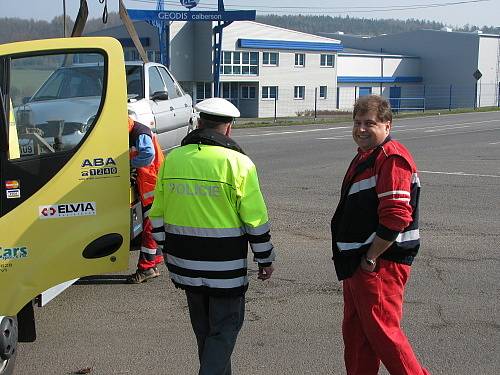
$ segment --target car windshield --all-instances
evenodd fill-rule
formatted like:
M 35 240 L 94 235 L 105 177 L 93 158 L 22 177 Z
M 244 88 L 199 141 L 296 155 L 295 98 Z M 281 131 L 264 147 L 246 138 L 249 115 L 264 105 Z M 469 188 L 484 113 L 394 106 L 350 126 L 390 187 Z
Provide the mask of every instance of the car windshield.
M 37 101 L 61 99 L 80 97 L 86 97 L 101 96 L 103 89 L 103 81 L 104 75 L 102 66 L 82 67 L 73 67 L 61 68 L 54 72 L 33 97 L 31 101 Z
M 128 65 L 126 67 L 127 89 L 128 99 L 136 99 L 138 100 L 144 98 L 143 69 L 141 65 Z
M 102 92 L 104 74 L 102 66 L 73 67 L 64 67 L 57 70 L 52 74 L 32 98 L 31 101 L 40 101 L 84 97 L 100 96 Z M 126 66 L 127 88 L 128 98 L 140 99 L 144 98 L 143 71 L 142 66 L 138 65 L 131 65 Z

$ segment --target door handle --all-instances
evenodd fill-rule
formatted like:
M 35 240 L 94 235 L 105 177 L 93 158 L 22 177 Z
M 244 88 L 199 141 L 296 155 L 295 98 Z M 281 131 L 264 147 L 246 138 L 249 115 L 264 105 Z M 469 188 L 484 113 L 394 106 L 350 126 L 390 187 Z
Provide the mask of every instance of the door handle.
M 116 233 L 111 233 L 100 237 L 96 239 L 86 246 L 82 254 L 84 258 L 89 259 L 93 259 L 102 258 L 111 255 L 119 249 L 123 242 L 123 238 L 120 234 Z

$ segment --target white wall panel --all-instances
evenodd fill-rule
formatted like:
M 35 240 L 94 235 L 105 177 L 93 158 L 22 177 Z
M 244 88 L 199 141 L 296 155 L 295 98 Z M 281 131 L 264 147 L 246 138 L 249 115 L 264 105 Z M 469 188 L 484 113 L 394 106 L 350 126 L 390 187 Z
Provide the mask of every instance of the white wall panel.
M 350 56 L 338 55 L 338 76 L 356 76 L 361 77 L 365 76 L 374 77 L 379 77 L 381 74 L 381 59 L 378 57 Z
M 496 38 L 488 37 L 480 37 L 479 53 L 478 62 L 478 67 L 482 74 L 481 83 L 498 83 L 500 80 L 500 37 Z

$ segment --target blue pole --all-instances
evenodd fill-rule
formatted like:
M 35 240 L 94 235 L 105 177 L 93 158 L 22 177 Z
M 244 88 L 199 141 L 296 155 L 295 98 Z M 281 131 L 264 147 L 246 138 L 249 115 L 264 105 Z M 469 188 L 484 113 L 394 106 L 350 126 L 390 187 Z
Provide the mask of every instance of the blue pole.
M 214 68 L 213 66 L 214 72 L 213 71 L 214 79 L 214 97 L 220 97 L 220 89 L 219 85 L 220 81 L 220 67 L 221 57 L 222 39 L 222 35 L 223 27 L 220 21 L 218 25 L 214 29 Z
M 168 21 L 156 21 L 152 23 L 156 26 L 159 38 L 160 58 L 160 63 L 170 68 L 169 44 L 170 42 L 170 25 Z M 164 11 L 164 0 L 157 0 L 156 10 L 160 11 Z

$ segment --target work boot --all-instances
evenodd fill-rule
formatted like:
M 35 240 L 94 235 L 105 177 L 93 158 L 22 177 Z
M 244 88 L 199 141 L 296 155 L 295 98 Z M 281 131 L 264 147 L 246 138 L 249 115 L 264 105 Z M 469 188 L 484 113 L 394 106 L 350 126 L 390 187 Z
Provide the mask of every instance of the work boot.
M 160 275 L 160 273 L 157 267 L 156 266 L 151 269 L 153 269 L 155 273 L 155 277 L 161 276 Z
M 148 280 L 156 277 L 159 276 L 159 272 L 155 267 L 144 270 L 139 269 L 133 274 L 128 277 L 127 282 L 131 284 L 139 284 Z

